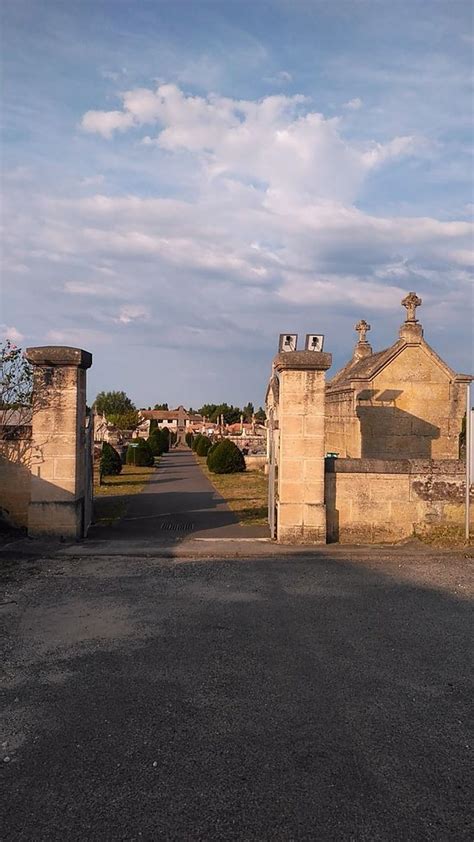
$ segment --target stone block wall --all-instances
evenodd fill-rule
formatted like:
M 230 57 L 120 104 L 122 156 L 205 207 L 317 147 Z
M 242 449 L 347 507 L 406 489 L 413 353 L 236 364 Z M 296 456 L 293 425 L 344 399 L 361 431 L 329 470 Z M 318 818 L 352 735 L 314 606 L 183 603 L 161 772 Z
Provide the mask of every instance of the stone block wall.
M 465 464 L 456 460 L 389 459 L 330 459 L 326 461 L 325 486 L 325 496 L 327 517 L 327 537 L 329 542 L 357 543 L 395 542 L 414 535 L 435 537 L 441 535 L 461 538 L 463 534 L 465 511 Z M 474 526 L 474 505 L 471 510 Z
M 31 475 L 29 465 L 31 454 L 31 444 L 29 440 L 18 440 L 14 441 L 0 441 L 0 517 L 15 527 L 28 527 L 28 509 L 31 497 Z

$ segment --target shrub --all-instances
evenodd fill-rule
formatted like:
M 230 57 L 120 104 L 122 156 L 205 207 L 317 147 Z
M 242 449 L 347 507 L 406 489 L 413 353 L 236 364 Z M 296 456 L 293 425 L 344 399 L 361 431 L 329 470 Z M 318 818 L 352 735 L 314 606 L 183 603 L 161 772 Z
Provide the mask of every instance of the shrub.
M 196 450 L 196 454 L 199 456 L 207 456 L 210 449 L 212 445 L 211 439 L 206 436 L 202 435 L 199 440 Z
M 185 441 L 188 447 L 190 448 L 192 447 L 193 439 L 193 435 L 191 432 L 187 432 L 185 435 Z
M 223 474 L 241 472 L 245 471 L 245 460 L 240 450 L 233 442 L 228 439 L 220 441 L 208 459 L 208 467 L 211 472 L 219 474 Z
M 143 439 L 138 439 L 137 444 L 139 445 L 135 447 L 129 446 L 127 452 L 127 464 L 143 467 L 152 467 L 154 464 L 154 456 L 149 443 Z
M 170 441 L 170 435 L 168 430 L 164 430 L 155 429 L 147 440 L 152 450 L 154 456 L 159 456 L 169 451 Z
M 169 452 L 170 446 L 170 430 L 165 427 L 159 431 L 162 443 L 162 452 L 164 453 Z
M 120 475 L 122 468 L 122 461 L 120 456 L 113 446 L 104 441 L 102 448 L 100 463 L 100 472 L 102 476 Z
M 156 428 L 147 440 L 153 454 L 153 456 L 160 456 L 163 452 L 163 444 L 162 439 L 160 435 L 160 431 Z
M 199 441 L 202 437 L 201 433 L 200 435 L 199 433 L 198 435 L 194 437 L 192 442 L 191 449 L 195 452 L 196 452 Z
M 212 455 L 220 443 L 220 440 L 217 440 L 212 443 L 207 455 L 207 467 L 209 468 L 210 459 L 212 459 Z

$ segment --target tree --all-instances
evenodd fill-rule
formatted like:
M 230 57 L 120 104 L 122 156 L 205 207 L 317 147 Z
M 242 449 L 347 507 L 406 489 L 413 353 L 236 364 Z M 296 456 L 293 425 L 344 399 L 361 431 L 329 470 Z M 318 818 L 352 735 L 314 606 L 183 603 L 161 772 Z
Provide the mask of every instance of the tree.
M 123 413 L 111 413 L 107 415 L 107 420 L 116 426 L 119 430 L 135 430 L 139 422 L 139 413 L 135 410 L 130 410 Z
M 253 403 L 250 402 L 243 408 L 242 412 L 245 421 L 251 421 L 253 417 L 254 413 L 254 407 Z
M 112 391 L 108 392 L 102 391 L 97 396 L 94 403 L 94 408 L 98 414 L 104 414 L 108 419 L 110 415 L 121 416 L 133 411 L 136 411 L 136 407 L 124 391 Z
M 169 411 L 169 408 L 168 403 L 162 403 L 160 404 L 155 404 L 154 408 L 155 412 L 157 410 L 162 410 Z
M 41 394 L 33 395 L 33 370 L 21 349 L 10 341 L 6 340 L 0 347 L 0 408 L 2 412 L 2 421 L 0 427 L 0 438 L 16 438 L 20 433 L 22 427 L 30 423 L 31 415 L 33 408 L 33 403 L 41 403 Z
M 264 423 L 266 419 L 266 413 L 263 407 L 259 407 L 258 411 L 256 412 L 255 413 L 255 420 L 261 423 Z
M 214 404 L 205 404 L 199 409 L 200 414 L 204 415 L 213 423 L 219 423 L 221 415 L 225 416 L 223 421 L 227 424 L 238 422 L 240 419 L 241 411 L 239 407 L 238 407 L 224 403 L 218 405 Z

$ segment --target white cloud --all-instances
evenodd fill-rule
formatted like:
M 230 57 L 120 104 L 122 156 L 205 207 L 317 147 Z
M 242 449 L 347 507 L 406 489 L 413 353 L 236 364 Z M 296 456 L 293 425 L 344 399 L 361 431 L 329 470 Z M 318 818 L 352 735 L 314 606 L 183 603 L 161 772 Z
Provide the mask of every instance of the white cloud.
M 354 111 L 359 110 L 362 106 L 363 102 L 362 101 L 359 97 L 356 97 L 343 104 L 343 108 L 349 110 Z
M 396 137 L 385 142 L 347 140 L 343 133 L 344 122 L 315 111 L 303 96 L 270 96 L 256 101 L 186 95 L 177 85 L 160 84 L 155 91 L 140 87 L 123 94 L 123 112 L 88 112 L 88 128 L 112 139 L 114 129 L 138 128 L 125 152 L 108 144 L 99 163 L 113 155 L 116 168 L 127 168 L 131 154 L 140 157 L 140 179 L 147 184 L 145 196 L 118 190 L 107 168 L 110 194 L 78 190 L 70 196 L 39 193 L 15 194 L 19 209 L 4 241 L 11 263 L 29 266 L 30 275 L 18 278 L 36 295 L 33 279 L 41 278 L 54 294 L 54 313 L 44 329 L 50 341 L 87 347 L 111 342 L 178 349 L 182 336 L 197 350 L 228 349 L 230 344 L 248 349 L 265 347 L 288 312 L 306 320 L 313 307 L 322 319 L 345 308 L 390 313 L 409 289 L 419 289 L 426 303 L 425 286 L 436 286 L 439 300 L 463 312 L 452 290 L 465 288 L 472 226 L 465 220 L 442 221 L 430 216 L 371 214 L 355 204 L 371 173 L 405 156 L 426 154 L 424 140 L 416 136 Z M 172 169 L 171 190 L 163 190 L 156 176 Z M 77 322 L 87 325 L 86 331 L 68 327 L 72 308 Z M 147 145 L 137 145 L 137 134 L 148 137 Z
M 368 171 L 395 158 L 420 153 L 423 149 L 422 139 L 414 136 L 397 137 L 384 144 L 374 143 L 364 146 L 349 142 L 341 136 L 338 118 L 326 118 L 320 113 L 310 110 L 304 96 L 271 95 L 258 101 L 236 100 L 211 94 L 205 97 L 187 95 L 175 84 L 160 84 L 155 91 L 144 88 L 131 89 L 122 95 L 123 111 L 100 112 L 91 110 L 84 115 L 83 126 L 87 131 L 95 131 L 110 139 L 115 130 L 122 131 L 132 126 L 157 125 L 158 132 L 155 138 L 145 134 L 142 143 L 176 153 L 182 151 L 195 155 L 199 166 L 208 179 L 219 179 L 225 176 L 251 182 L 255 180 L 273 190 L 353 202 Z
M 0 327 L 0 331 L 2 336 L 5 340 L 9 340 L 15 344 L 20 344 L 24 338 L 24 336 L 16 327 L 3 324 Z
M 91 110 L 85 113 L 80 124 L 85 132 L 98 133 L 102 135 L 106 138 L 111 138 L 115 131 L 124 131 L 134 125 L 134 119 L 132 114 L 119 111 L 110 111 L 108 112 Z
M 69 328 L 53 329 L 47 332 L 46 337 L 46 341 L 56 344 L 61 344 L 74 347 L 81 347 L 85 349 L 99 345 L 109 344 L 112 338 L 104 332 L 92 329 L 67 327 Z
M 130 322 L 143 321 L 149 319 L 149 310 L 145 306 L 132 304 L 130 305 L 126 305 L 121 308 L 118 317 L 114 320 L 122 324 L 129 324 Z
M 265 76 L 264 81 L 270 84 L 278 84 L 282 85 L 287 84 L 292 81 L 292 75 L 289 71 L 282 70 L 271 76 Z

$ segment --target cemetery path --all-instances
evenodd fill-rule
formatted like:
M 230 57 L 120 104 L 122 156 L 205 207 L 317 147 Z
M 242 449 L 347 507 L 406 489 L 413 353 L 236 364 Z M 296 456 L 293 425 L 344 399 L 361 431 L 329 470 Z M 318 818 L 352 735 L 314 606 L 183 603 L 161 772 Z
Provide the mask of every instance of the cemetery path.
M 117 524 L 110 526 L 94 526 L 89 532 L 89 540 L 116 540 L 150 542 L 163 544 L 174 543 L 190 538 L 222 539 L 265 538 L 269 535 L 267 527 L 255 526 L 242 526 L 219 493 L 203 473 L 192 452 L 188 450 L 173 450 L 161 458 L 160 465 L 141 493 L 123 498 L 113 498 L 126 502 L 126 513 Z

